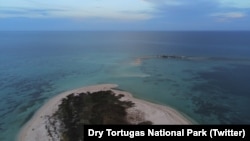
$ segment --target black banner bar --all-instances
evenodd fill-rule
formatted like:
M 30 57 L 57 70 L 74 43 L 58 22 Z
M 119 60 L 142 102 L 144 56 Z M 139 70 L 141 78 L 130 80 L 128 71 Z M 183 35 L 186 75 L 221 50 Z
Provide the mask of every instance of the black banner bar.
M 84 129 L 83 133 L 84 141 L 102 140 L 119 139 L 123 140 L 124 139 L 128 140 L 149 139 L 187 139 L 199 139 L 203 141 L 209 140 L 218 140 L 231 139 L 245 141 L 250 140 L 250 125 L 83 125 L 83 129 Z

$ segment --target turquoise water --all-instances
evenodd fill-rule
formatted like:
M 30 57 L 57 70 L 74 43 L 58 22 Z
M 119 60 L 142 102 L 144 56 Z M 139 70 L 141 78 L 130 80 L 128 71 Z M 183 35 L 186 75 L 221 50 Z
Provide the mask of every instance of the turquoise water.
M 250 59 L 249 55 L 250 49 L 250 32 L 1 32 L 0 37 L 0 131 L 0 140 L 7 141 L 13 141 L 21 127 L 31 118 L 35 111 L 45 103 L 50 98 L 64 91 L 89 85 L 108 83 L 115 83 L 119 85 L 119 88 L 131 92 L 136 97 L 165 105 L 170 105 L 201 124 L 250 124 L 250 113 L 248 108 L 250 101 L 250 90 L 247 84 L 250 84 Z M 189 56 L 188 59 L 179 60 L 175 59 L 152 58 L 143 60 L 140 65 L 135 65 L 135 60 L 141 57 L 159 55 L 159 54 Z

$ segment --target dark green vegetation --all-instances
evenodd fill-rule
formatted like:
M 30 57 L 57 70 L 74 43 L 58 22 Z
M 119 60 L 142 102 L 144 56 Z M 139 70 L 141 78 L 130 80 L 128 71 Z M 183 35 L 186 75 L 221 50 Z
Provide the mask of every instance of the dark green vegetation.
M 118 100 L 124 95 L 116 95 L 111 91 L 100 91 L 91 93 L 69 94 L 66 98 L 62 99 L 62 103 L 59 105 L 59 109 L 49 119 L 49 127 L 47 128 L 49 136 L 54 137 L 56 136 L 61 138 L 64 141 L 82 141 L 82 135 L 83 131 L 82 126 L 84 124 L 130 124 L 126 118 L 127 114 L 126 109 L 131 107 L 135 104 L 130 101 L 122 101 Z M 146 121 L 139 124 L 151 124 L 151 121 Z M 61 135 L 51 135 L 54 133 L 58 133 Z M 58 120 L 60 124 L 56 124 Z M 59 129 L 61 131 L 55 131 Z

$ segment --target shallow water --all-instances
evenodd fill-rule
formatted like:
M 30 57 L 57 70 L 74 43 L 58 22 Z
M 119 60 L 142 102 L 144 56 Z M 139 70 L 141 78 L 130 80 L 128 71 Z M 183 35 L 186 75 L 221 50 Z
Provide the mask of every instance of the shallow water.
M 250 99 L 250 90 L 247 84 L 250 84 L 250 59 L 249 55 L 250 49 L 250 32 L 1 32 L 0 37 L 0 125 L 0 140 L 9 141 L 13 141 L 18 132 L 22 126 L 32 116 L 34 112 L 50 98 L 64 91 L 84 86 L 106 83 L 115 83 L 119 85 L 119 88 L 133 93 L 136 97 L 166 105 L 170 105 L 199 123 L 204 124 L 250 124 L 250 119 L 249 107 Z M 193 59 L 173 59 L 153 58 L 142 60 L 141 65 L 135 64 L 135 59 L 145 56 L 154 56 L 159 54 L 187 56 Z

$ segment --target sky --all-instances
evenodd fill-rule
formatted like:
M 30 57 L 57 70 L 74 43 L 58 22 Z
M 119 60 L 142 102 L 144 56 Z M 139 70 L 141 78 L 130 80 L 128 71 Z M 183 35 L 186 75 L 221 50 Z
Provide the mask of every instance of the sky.
M 172 30 L 207 30 L 250 30 L 250 0 L 0 0 L 0 30 L 80 30 L 132 30 L 155 30 L 159 31 Z

